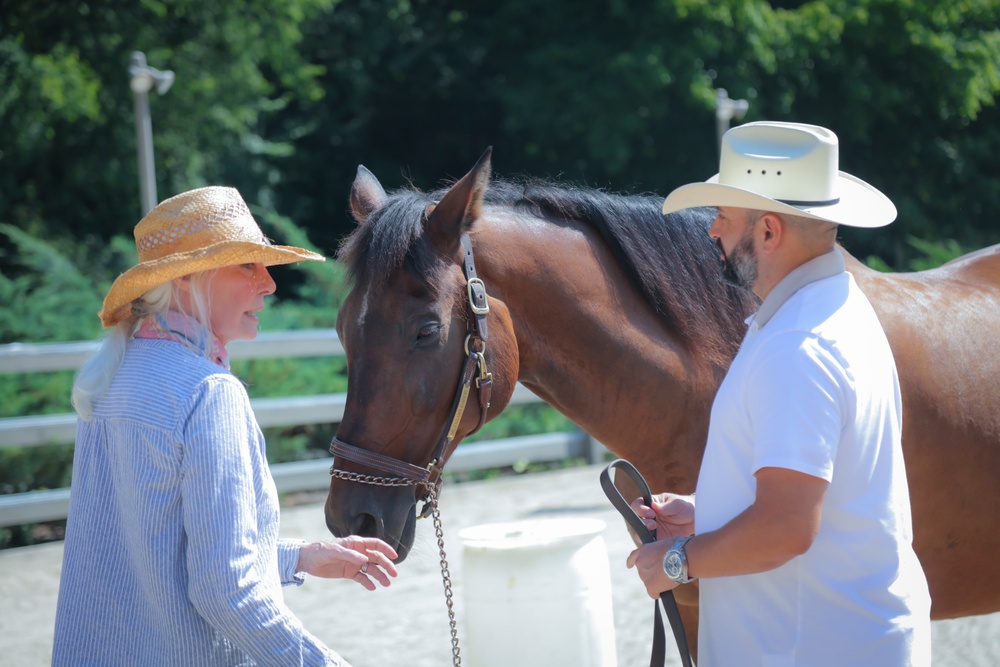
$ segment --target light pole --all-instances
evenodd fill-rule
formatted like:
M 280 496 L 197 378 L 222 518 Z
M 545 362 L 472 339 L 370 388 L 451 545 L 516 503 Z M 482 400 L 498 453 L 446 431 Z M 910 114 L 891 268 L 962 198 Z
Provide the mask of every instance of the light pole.
M 158 94 L 163 95 L 168 91 L 174 80 L 174 73 L 170 71 L 160 71 L 147 65 L 145 54 L 137 51 L 132 53 L 129 67 L 130 87 L 134 94 L 134 99 L 136 122 L 136 132 L 142 212 L 143 216 L 155 207 L 157 203 L 151 120 L 148 99 L 148 93 L 154 86 Z
M 718 148 L 721 155 L 722 139 L 723 136 L 730 126 L 730 121 L 735 118 L 737 120 L 742 119 L 748 109 L 749 103 L 745 100 L 736 100 L 730 99 L 726 90 L 722 88 L 717 88 L 715 107 Z

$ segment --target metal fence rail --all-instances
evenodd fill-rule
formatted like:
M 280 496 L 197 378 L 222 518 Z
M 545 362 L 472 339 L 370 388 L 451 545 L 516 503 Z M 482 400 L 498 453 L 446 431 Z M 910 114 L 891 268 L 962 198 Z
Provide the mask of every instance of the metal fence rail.
M 459 447 L 448 462 L 448 471 L 455 472 L 511 465 L 519 461 L 555 461 L 570 457 L 583 457 L 591 461 L 601 460 L 605 449 L 580 431 L 570 431 L 475 442 Z M 254 341 L 234 341 L 228 348 L 232 359 L 282 358 L 343 355 L 343 349 L 334 330 L 325 329 L 281 332 L 262 332 Z M 339 422 L 343 417 L 346 393 L 276 398 L 255 399 L 250 402 L 262 428 Z M 96 350 L 97 342 L 71 342 L 67 343 L 0 345 L 0 373 L 38 373 L 78 369 Z M 52 443 L 71 443 L 75 435 L 75 414 L 33 415 L 0 419 L 0 447 L 28 447 Z M 70 493 L 67 488 L 0 495 L 0 526 L 27 524 L 66 518 Z M 328 487 L 331 458 L 275 464 L 271 469 L 278 491 L 282 493 L 322 489 Z M 509 405 L 540 403 L 541 399 L 518 383 Z

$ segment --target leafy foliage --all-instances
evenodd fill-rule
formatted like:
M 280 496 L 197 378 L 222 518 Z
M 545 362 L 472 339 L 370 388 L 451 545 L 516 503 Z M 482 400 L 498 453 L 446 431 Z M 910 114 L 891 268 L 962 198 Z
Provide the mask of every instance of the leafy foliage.
M 80 268 L 89 264 L 90 260 L 80 256 L 73 258 L 69 254 L 79 250 L 68 246 L 65 253 L 53 244 L 35 237 L 9 224 L 0 224 L 0 235 L 5 235 L 19 252 L 11 253 L 0 248 L 0 259 L 6 259 L 16 270 L 9 273 L 0 274 L 0 300 L 6 305 L 0 313 L 0 343 L 20 341 L 44 342 L 89 339 L 95 337 L 100 328 L 96 315 L 100 309 L 103 298 L 102 288 L 111 284 L 95 284 L 93 277 Z M 113 247 L 107 252 L 113 254 Z
M 927 241 L 911 236 L 906 239 L 911 247 L 922 254 L 912 258 L 908 262 L 907 267 L 908 271 L 922 271 L 935 268 L 968 253 L 969 249 L 962 247 L 954 238 L 938 242 Z M 868 266 L 877 270 L 889 273 L 893 269 L 878 256 L 871 256 L 865 261 Z
M 17 226 L 86 241 L 91 235 L 103 239 L 131 230 L 139 213 L 133 96 L 129 88 L 128 64 L 132 50 L 144 51 L 151 66 L 175 71 L 177 81 L 165 97 L 150 95 L 160 189 L 171 194 L 214 181 L 236 185 L 253 201 L 258 188 L 276 176 L 269 160 L 287 154 L 286 148 L 259 135 L 262 118 L 294 97 L 309 101 L 324 94 L 316 83 L 317 68 L 301 58 L 296 49 L 302 27 L 316 12 L 332 8 L 334 0 L 313 0 L 204 2 L 191 0 L 85 0 L 71 3 L 3 3 L 4 28 L 0 38 L 0 121 L 7 130 L 0 171 L 0 219 Z
M 165 96 L 151 96 L 159 190 L 167 195 L 212 182 L 236 185 L 248 200 L 296 221 L 327 255 L 351 226 L 345 202 L 356 166 L 362 161 L 392 188 L 413 181 L 428 190 L 442 177 L 457 177 L 491 144 L 499 171 L 562 178 L 615 189 L 664 192 L 715 172 L 715 88 L 751 102 L 746 120 L 765 118 L 813 122 L 835 129 L 842 142 L 842 167 L 881 187 L 899 205 L 900 223 L 878 234 L 849 233 L 854 251 L 881 254 L 892 266 L 903 266 L 913 251 L 905 237 L 954 238 L 968 248 L 996 242 L 995 220 L 1000 212 L 1000 190 L 993 186 L 1000 127 L 996 102 L 1000 87 L 1000 0 L 942 3 L 925 0 L 817 0 L 809 3 L 744 0 L 573 1 L 485 3 L 420 0 L 291 0 L 285 1 L 87 0 L 74 3 L 3 3 L 4 32 L 0 34 L 0 122 L 8 131 L 0 165 L 0 220 L 44 239 L 66 238 L 93 250 L 132 228 L 138 213 L 133 97 L 128 89 L 129 53 L 141 49 L 152 66 L 176 72 L 176 83 Z

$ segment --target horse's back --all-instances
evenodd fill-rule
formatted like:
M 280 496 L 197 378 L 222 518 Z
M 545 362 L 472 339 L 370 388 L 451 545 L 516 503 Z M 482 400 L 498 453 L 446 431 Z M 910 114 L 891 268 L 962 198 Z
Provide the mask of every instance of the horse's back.
M 934 269 L 909 273 L 881 273 L 867 268 L 848 255 L 848 267 L 878 314 L 894 352 L 904 390 L 913 402 L 920 400 L 920 409 L 940 413 L 942 419 L 989 437 L 981 442 L 1000 453 L 1000 381 L 1000 309 L 1000 248 L 999 244 L 963 256 Z
M 997 289 L 1000 285 L 1000 243 L 967 254 L 952 260 L 933 270 L 943 274 L 972 281 L 979 287 Z
M 859 282 L 874 277 L 891 280 L 912 280 L 912 279 L 944 282 L 956 280 L 974 281 L 977 288 L 1000 288 L 1000 244 L 995 244 L 966 254 L 951 260 L 934 269 L 909 273 L 881 273 L 869 268 L 843 248 L 840 249 L 845 258 L 848 270 L 854 273 L 856 277 L 860 275 Z
M 881 317 L 885 316 L 882 325 L 888 329 L 899 321 L 912 321 L 918 318 L 923 326 L 947 325 L 948 333 L 960 336 L 976 333 L 971 331 L 959 332 L 954 328 L 976 323 L 997 324 L 1000 317 L 1000 243 L 962 256 L 933 269 L 918 272 L 882 273 L 869 268 L 842 249 L 848 268 Z
M 903 444 L 914 516 L 915 543 L 932 588 L 933 614 L 936 619 L 1000 610 L 1000 579 L 984 585 L 980 577 L 969 576 L 989 570 L 1000 548 L 1000 487 L 995 481 L 1000 472 L 1000 331 L 1000 244 L 962 256 L 935 269 L 910 273 L 878 273 L 847 255 L 848 266 L 880 318 L 895 356 L 903 395 Z

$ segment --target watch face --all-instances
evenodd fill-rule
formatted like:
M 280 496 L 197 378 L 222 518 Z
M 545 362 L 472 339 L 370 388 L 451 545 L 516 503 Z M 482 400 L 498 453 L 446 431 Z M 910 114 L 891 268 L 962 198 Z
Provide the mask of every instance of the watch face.
M 668 577 L 672 579 L 677 579 L 681 576 L 683 563 L 682 562 L 679 554 L 669 550 L 664 560 L 664 570 Z

